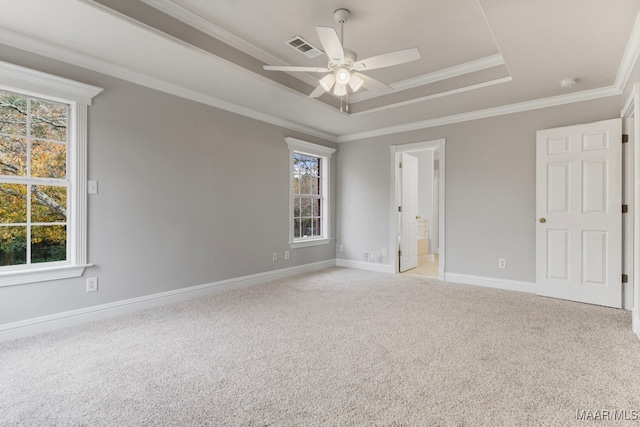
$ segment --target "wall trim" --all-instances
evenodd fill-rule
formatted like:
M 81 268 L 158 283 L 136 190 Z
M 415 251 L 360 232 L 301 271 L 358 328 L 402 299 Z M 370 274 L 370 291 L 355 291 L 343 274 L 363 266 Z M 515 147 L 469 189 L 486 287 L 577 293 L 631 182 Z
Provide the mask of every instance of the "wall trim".
M 626 47 L 616 76 L 615 86 L 621 94 L 622 93 L 628 82 L 635 64 L 640 54 L 640 12 L 639 12 L 634 23 L 632 30 L 632 32 Z
M 386 264 L 380 264 L 344 259 L 336 259 L 336 266 L 341 267 L 351 268 L 371 271 L 383 273 L 393 274 L 393 266 Z
M 536 289 L 536 284 L 532 282 L 527 282 L 504 279 L 470 275 L 445 272 L 445 281 L 455 283 L 486 287 L 498 289 L 517 291 L 529 293 L 535 293 Z
M 603 98 L 620 95 L 621 92 L 614 86 L 601 88 L 578 92 L 571 94 L 539 99 L 479 110 L 453 115 L 440 117 L 394 126 L 367 131 L 338 136 L 337 141 L 339 143 L 417 130 L 475 120 L 522 112 L 538 109 Z
M 0 342 L 7 341 L 49 331 L 102 319 L 108 318 L 140 310 L 168 304 L 202 296 L 210 295 L 220 291 L 242 288 L 298 274 L 306 273 L 336 266 L 336 259 L 331 259 L 324 261 L 318 262 L 235 278 L 159 293 L 68 311 L 0 325 Z

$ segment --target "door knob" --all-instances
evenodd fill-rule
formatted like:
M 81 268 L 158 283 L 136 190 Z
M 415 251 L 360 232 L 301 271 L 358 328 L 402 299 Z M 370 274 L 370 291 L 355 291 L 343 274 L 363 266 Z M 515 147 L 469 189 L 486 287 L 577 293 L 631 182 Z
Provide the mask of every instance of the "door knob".
M 546 221 L 547 220 L 543 217 L 542 217 L 537 220 L 541 223 L 545 223 Z

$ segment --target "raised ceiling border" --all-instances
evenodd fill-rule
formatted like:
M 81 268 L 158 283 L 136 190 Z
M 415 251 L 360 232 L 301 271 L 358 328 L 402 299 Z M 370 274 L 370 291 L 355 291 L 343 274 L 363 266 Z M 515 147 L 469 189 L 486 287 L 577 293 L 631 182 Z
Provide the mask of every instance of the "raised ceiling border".
M 141 2 L 198 30 L 227 44 L 232 47 L 241 51 L 267 64 L 276 65 L 291 65 L 272 54 L 237 36 L 206 19 L 183 7 L 170 0 L 138 0 Z M 307 74 L 303 73 L 286 73 L 314 87 L 318 85 L 318 80 Z
M 332 134 L 294 122 L 263 113 L 225 101 L 215 97 L 203 94 L 163 80 L 119 66 L 110 62 L 51 43 L 8 30 L 0 28 L 0 43 L 8 45 L 23 50 L 85 68 L 167 93 L 244 116 L 285 128 L 321 138 L 333 142 L 337 142 L 337 136 Z
M 512 104 L 432 119 L 378 129 L 370 131 L 342 135 L 337 138 L 338 143 L 411 131 L 445 125 L 480 119 L 538 109 L 614 96 L 621 95 L 630 78 L 633 68 L 640 55 L 640 13 L 638 13 L 620 64 L 614 85 L 607 87 L 578 92 L 570 94 Z
M 506 65 L 504 59 L 501 54 L 496 54 L 487 57 L 457 65 L 419 76 L 390 84 L 393 90 L 384 94 L 384 95 L 405 90 L 432 83 L 491 68 L 502 65 Z M 382 96 L 369 91 L 351 95 L 350 102 L 354 103 Z
M 268 64 L 277 65 L 292 65 L 257 46 L 239 37 L 171 0 L 139 0 L 139 1 L 235 48 Z M 390 84 L 393 89 L 392 93 L 413 88 L 443 80 L 501 65 L 506 65 L 502 54 L 498 53 L 493 55 L 440 70 Z M 389 93 L 379 94 L 372 92 L 364 92 L 353 95 L 350 102 L 354 103 L 378 97 Z M 314 87 L 318 85 L 318 80 L 312 76 L 304 73 L 286 73 L 305 82 Z
M 619 95 L 623 92 L 640 53 L 640 12 L 637 16 L 613 86 L 596 89 L 480 110 L 378 129 L 370 131 L 339 135 L 332 134 L 291 121 L 279 118 L 190 90 L 180 86 L 151 77 L 73 50 L 29 37 L 15 32 L 0 28 L 0 43 L 75 65 L 198 102 L 248 117 L 334 142 L 344 142 L 428 128 L 537 109 Z

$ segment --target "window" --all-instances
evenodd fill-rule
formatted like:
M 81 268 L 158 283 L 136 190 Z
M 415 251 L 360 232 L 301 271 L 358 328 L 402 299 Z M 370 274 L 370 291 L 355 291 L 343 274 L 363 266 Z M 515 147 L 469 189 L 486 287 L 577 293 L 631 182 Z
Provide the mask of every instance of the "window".
M 0 285 L 9 285 L 80 276 L 86 266 L 86 109 L 91 100 L 101 89 L 9 64 L 0 61 Z
M 291 138 L 285 138 L 289 147 L 291 167 L 290 176 L 290 209 L 289 244 L 293 247 L 302 247 L 329 243 L 329 180 L 330 158 L 335 150 L 330 148 Z

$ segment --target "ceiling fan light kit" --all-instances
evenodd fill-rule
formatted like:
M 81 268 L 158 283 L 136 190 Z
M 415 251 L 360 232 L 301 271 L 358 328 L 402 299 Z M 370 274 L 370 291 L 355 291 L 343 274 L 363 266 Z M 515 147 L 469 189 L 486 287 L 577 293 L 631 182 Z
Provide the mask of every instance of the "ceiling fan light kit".
M 406 49 L 379 55 L 358 61 L 356 52 L 343 46 L 343 26 L 350 16 L 349 10 L 341 8 L 336 10 L 333 16 L 336 23 L 340 24 L 340 38 L 334 27 L 317 26 L 316 30 L 325 54 L 328 58 L 327 68 L 315 67 L 281 66 L 264 66 L 265 70 L 296 72 L 326 72 L 330 73 L 319 79 L 319 86 L 308 96 L 316 98 L 325 93 L 332 93 L 336 96 L 341 97 L 341 106 L 343 96 L 354 93 L 363 87 L 369 90 L 380 92 L 388 92 L 393 89 L 386 84 L 369 76 L 356 72 L 392 66 L 420 59 L 420 54 L 417 48 Z

